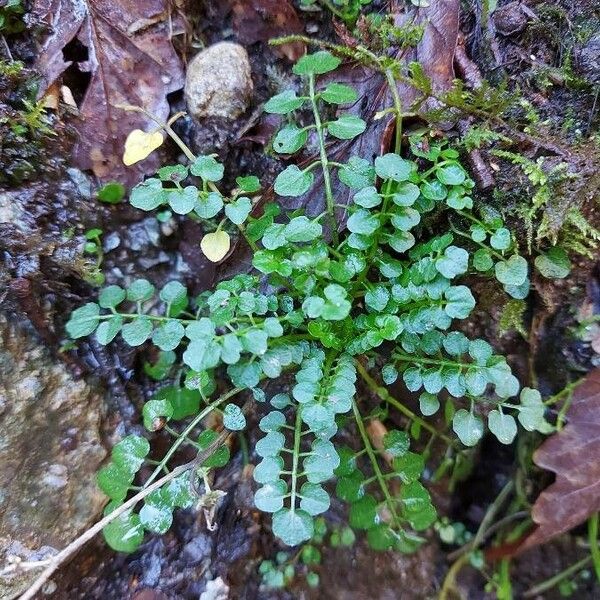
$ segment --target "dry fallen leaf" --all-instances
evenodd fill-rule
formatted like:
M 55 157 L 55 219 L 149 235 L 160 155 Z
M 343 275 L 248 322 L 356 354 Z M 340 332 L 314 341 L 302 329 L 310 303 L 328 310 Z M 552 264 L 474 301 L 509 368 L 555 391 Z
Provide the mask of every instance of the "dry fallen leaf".
M 232 6 L 233 16 L 232 23 L 235 34 L 239 42 L 245 45 L 249 45 L 259 42 L 267 42 L 271 39 L 276 37 L 293 34 L 303 33 L 303 24 L 290 0 L 233 0 Z M 306 52 L 305 44 L 301 42 L 292 42 L 272 48 L 275 53 L 286 58 L 291 61 L 296 61 Z
M 219 262 L 226 256 L 229 251 L 231 242 L 229 234 L 227 232 L 219 230 L 215 232 L 207 234 L 203 237 L 200 243 L 201 248 L 205 256 L 212 262 Z
M 167 95 L 183 86 L 183 70 L 170 40 L 168 0 L 146 0 L 139 2 L 132 0 L 36 0 L 32 12 L 34 20 L 47 26 L 49 32 L 41 47 L 36 66 L 43 78 L 41 95 L 68 70 L 81 73 L 80 80 L 85 83 L 87 72 L 91 77 L 79 106 L 80 112 L 78 124 L 79 140 L 74 149 L 74 162 L 79 168 L 92 170 L 100 179 L 112 179 L 130 183 L 138 182 L 143 174 L 153 171 L 158 165 L 158 157 L 152 157 L 133 168 L 126 168 L 120 160 L 126 135 L 133 129 L 150 129 L 153 125 L 145 115 L 116 108 L 119 103 L 140 106 L 161 119 L 166 119 L 169 112 Z M 63 52 L 75 40 L 82 44 L 87 55 L 75 64 L 65 59 Z M 146 23 L 144 27 L 134 32 L 129 29 L 137 23 Z
M 163 135 L 160 131 L 150 132 L 145 132 L 139 129 L 135 129 L 129 133 L 125 142 L 125 146 L 123 158 L 123 162 L 127 167 L 147 158 L 152 152 L 162 145 L 164 139 Z
M 596 369 L 589 374 L 573 393 L 572 401 L 567 413 L 568 424 L 562 430 L 546 440 L 534 454 L 534 461 L 538 466 L 556 473 L 556 481 L 540 494 L 532 508 L 532 517 L 537 526 L 520 547 L 519 551 L 544 543 L 550 539 L 575 527 L 600 510 L 600 369 Z
M 387 463 L 391 466 L 393 462 L 393 455 L 389 452 L 385 450 L 384 442 L 384 438 L 388 431 L 385 425 L 378 419 L 371 419 L 366 428 L 369 438 L 372 444 L 381 455 Z

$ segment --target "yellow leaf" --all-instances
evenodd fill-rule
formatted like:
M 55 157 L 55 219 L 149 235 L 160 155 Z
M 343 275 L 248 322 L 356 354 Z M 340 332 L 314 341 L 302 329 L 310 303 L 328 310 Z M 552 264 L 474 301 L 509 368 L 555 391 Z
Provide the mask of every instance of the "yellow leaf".
M 123 163 L 127 166 L 132 165 L 146 158 L 155 150 L 162 145 L 164 140 L 163 135 L 160 131 L 149 133 L 143 131 L 139 129 L 135 129 L 130 132 L 125 143 L 125 151 L 123 157 Z
M 212 262 L 218 262 L 224 258 L 230 249 L 230 238 L 229 234 L 223 231 L 215 231 L 217 232 L 207 234 L 202 239 L 200 245 L 203 252 L 208 259 Z

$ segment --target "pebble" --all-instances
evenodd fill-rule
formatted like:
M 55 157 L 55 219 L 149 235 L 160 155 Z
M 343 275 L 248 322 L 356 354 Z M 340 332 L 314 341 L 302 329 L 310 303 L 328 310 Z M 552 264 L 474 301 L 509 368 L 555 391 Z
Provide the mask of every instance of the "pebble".
M 185 545 L 183 552 L 187 562 L 191 565 L 197 564 L 210 555 L 212 550 L 212 542 L 211 537 L 201 534 L 192 539 L 192 540 Z
M 207 582 L 205 591 L 201 593 L 199 600 L 227 600 L 229 596 L 229 588 L 220 576 L 215 579 Z
M 219 42 L 202 51 L 189 63 L 186 76 L 185 91 L 185 97 L 188 111 L 194 118 L 199 119 L 210 117 L 220 117 L 233 120 L 241 115 L 248 107 L 253 91 L 253 85 L 249 60 L 247 52 L 241 45 L 230 42 Z
M 72 167 L 67 169 L 67 173 L 72 182 L 74 183 L 78 191 L 81 196 L 88 199 L 92 197 L 92 191 L 91 180 L 80 170 Z
M 528 17 L 523 10 L 520 2 L 513 1 L 497 9 L 494 13 L 493 18 L 496 29 L 502 36 L 510 36 L 521 32 L 527 27 Z
M 104 236 L 102 245 L 103 247 L 103 251 L 106 253 L 117 248 L 121 244 L 121 239 L 119 235 L 115 230 L 109 234 Z

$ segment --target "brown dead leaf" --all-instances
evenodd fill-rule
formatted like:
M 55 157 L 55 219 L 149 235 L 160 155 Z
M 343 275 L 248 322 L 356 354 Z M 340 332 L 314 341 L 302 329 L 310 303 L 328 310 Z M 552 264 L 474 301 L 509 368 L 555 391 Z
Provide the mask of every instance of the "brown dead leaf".
M 243 44 L 248 45 L 258 42 L 266 42 L 270 39 L 280 36 L 303 33 L 303 25 L 292 4 L 289 0 L 233 0 L 232 4 L 233 18 L 233 28 L 238 41 Z M 305 45 L 301 42 L 293 42 L 273 48 L 275 52 L 291 61 L 297 61 L 305 52 Z
M 79 168 L 92 170 L 101 179 L 114 179 L 133 184 L 144 174 L 153 171 L 158 165 L 158 157 L 153 156 L 133 167 L 125 168 L 121 160 L 125 138 L 135 128 L 147 131 L 156 126 L 143 115 L 115 108 L 119 103 L 140 106 L 162 119 L 168 118 L 169 108 L 166 95 L 183 86 L 183 70 L 170 40 L 168 1 L 162 0 L 36 0 L 33 10 L 34 18 L 48 27 L 49 32 L 41 47 L 36 67 L 44 79 L 40 94 L 57 82 L 72 63 L 64 59 L 63 50 L 76 39 L 87 49 L 88 58 L 76 64 L 80 72 L 90 74 L 91 78 L 79 109 L 80 117 L 78 124 L 79 140 L 74 149 L 74 162 Z
M 532 517 L 537 527 L 524 541 L 518 551 L 524 550 L 543 543 L 554 537 L 575 527 L 600 510 L 600 368 L 590 373 L 574 392 L 571 404 L 567 413 L 568 423 L 564 429 L 546 440 L 534 454 L 534 461 L 538 466 L 556 473 L 556 481 L 539 495 L 532 509 Z
M 389 452 L 385 450 L 384 442 L 384 438 L 388 431 L 385 425 L 378 419 L 371 419 L 366 428 L 371 443 L 384 459 L 389 466 L 392 466 L 394 456 Z

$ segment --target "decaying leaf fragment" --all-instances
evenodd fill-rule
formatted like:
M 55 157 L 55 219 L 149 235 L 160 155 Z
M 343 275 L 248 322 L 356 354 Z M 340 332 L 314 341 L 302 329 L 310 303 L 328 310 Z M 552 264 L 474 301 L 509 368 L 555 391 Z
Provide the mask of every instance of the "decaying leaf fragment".
M 129 133 L 125 143 L 125 149 L 123 157 L 123 162 L 126 166 L 130 166 L 145 159 L 155 150 L 162 145 L 164 138 L 161 132 L 157 131 L 153 132 L 146 132 L 139 129 L 135 129 Z
M 232 4 L 233 19 L 232 23 L 235 34 L 241 44 L 250 45 L 260 41 L 266 43 L 271 39 L 279 36 L 302 33 L 303 25 L 292 3 L 288 0 L 234 0 Z M 301 42 L 292 42 L 273 48 L 276 53 L 287 58 L 291 61 L 297 61 L 305 52 L 305 45 Z
M 231 241 L 229 234 L 221 229 L 215 232 L 206 234 L 202 239 L 200 245 L 205 256 L 212 262 L 219 262 L 226 256 L 230 249 Z
M 34 20 L 47 26 L 48 34 L 43 43 L 35 66 L 43 78 L 40 94 L 57 82 L 68 68 L 76 67 L 81 73 L 81 80 L 85 82 L 85 73 L 89 73 L 91 77 L 79 109 L 79 121 L 77 125 L 79 140 L 74 149 L 74 162 L 79 168 L 92 170 L 99 178 L 134 183 L 145 173 L 153 171 L 158 165 L 158 158 L 152 157 L 127 169 L 121 160 L 124 142 L 129 132 L 135 129 L 150 130 L 155 126 L 143 114 L 121 110 L 117 105 L 128 104 L 142 107 L 158 118 L 166 120 L 169 110 L 167 95 L 183 86 L 183 71 L 170 39 L 170 17 L 167 0 L 36 0 L 32 12 Z M 66 58 L 75 39 L 82 45 L 87 56 L 75 64 Z M 148 24 L 140 28 L 139 23 Z
M 532 508 L 532 517 L 537 527 L 518 549 L 523 550 L 543 543 L 555 536 L 565 532 L 580 524 L 593 514 L 600 510 L 600 368 L 590 373 L 574 392 L 570 408 L 567 413 L 568 423 L 564 429 L 546 440 L 534 454 L 534 461 L 538 466 L 556 473 L 556 481 L 540 494 Z

